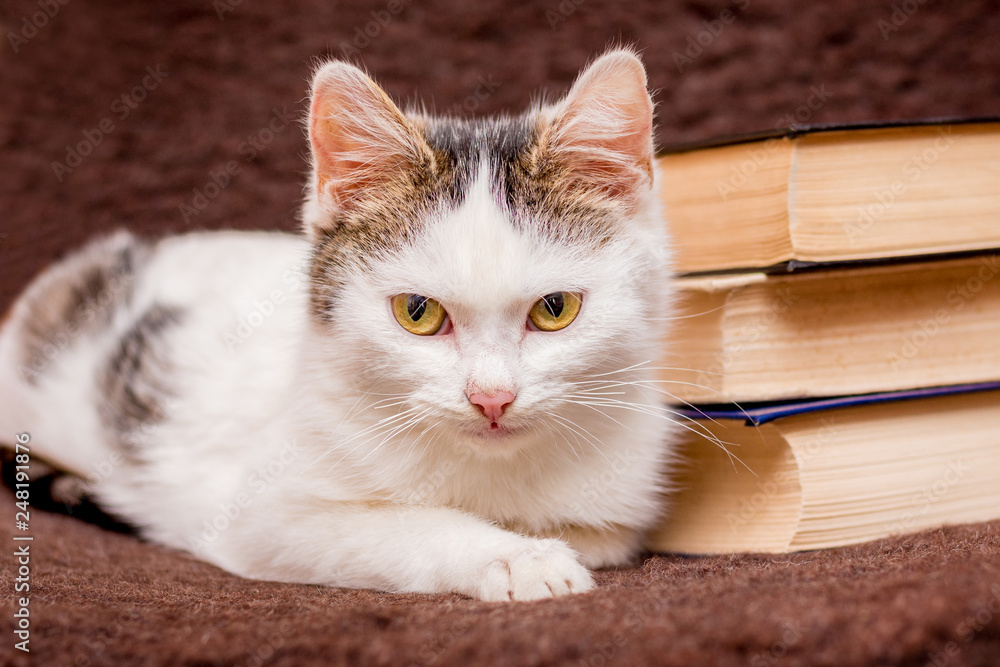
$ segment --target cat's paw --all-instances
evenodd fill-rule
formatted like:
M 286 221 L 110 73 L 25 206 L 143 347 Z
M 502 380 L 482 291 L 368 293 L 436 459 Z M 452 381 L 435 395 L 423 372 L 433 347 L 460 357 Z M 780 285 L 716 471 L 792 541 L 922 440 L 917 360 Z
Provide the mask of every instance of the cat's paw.
M 478 597 L 484 600 L 495 601 L 544 599 L 590 590 L 594 585 L 590 572 L 579 563 L 576 553 L 565 543 L 556 539 L 533 539 L 506 554 L 501 555 L 488 564 L 479 588 Z

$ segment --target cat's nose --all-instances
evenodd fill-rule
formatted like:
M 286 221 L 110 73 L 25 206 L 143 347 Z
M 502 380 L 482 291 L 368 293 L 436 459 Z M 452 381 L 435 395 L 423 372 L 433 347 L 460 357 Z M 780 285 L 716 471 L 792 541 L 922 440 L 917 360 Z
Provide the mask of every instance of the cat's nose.
M 489 395 L 479 392 L 474 392 L 468 395 L 469 401 L 480 409 L 485 417 L 491 421 L 491 423 L 495 423 L 503 413 L 506 407 L 510 405 L 515 399 L 515 395 L 509 391 L 500 391 L 493 395 Z

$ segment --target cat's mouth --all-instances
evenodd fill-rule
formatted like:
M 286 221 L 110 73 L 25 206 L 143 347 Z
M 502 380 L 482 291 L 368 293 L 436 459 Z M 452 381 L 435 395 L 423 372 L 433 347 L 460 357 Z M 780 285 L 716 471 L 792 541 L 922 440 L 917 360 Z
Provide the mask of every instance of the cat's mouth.
M 475 434 L 485 440 L 501 440 L 509 438 L 520 432 L 521 428 L 508 425 L 493 421 L 476 429 Z
M 480 429 L 480 435 L 492 438 L 505 436 L 510 430 L 506 427 L 501 425 L 497 422 L 493 422 L 486 426 Z

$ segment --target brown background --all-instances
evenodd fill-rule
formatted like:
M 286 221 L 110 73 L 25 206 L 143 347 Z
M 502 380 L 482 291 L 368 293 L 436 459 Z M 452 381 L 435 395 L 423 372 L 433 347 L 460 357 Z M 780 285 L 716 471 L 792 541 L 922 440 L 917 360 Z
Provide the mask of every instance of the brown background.
M 610 44 L 626 42 L 641 48 L 656 95 L 661 146 L 774 128 L 796 115 L 799 122 L 850 122 L 996 114 L 1000 95 L 1000 4 L 986 1 L 881 3 L 850 0 L 824 4 L 774 0 L 704 2 L 571 0 L 525 3 L 437 1 L 382 2 L 225 0 L 128 3 L 45 0 L 6 0 L 0 7 L 0 305 L 3 310 L 37 270 L 94 234 L 122 227 L 153 235 L 217 227 L 295 229 L 307 150 L 300 124 L 308 75 L 317 58 L 351 51 L 399 101 L 423 100 L 432 109 L 480 114 L 521 109 L 542 88 L 561 94 L 584 63 Z M 494 606 L 453 597 L 397 596 L 242 581 L 180 555 L 66 518 L 33 514 L 32 649 L 36 664 L 261 664 L 299 664 L 306 659 L 384 664 L 500 663 L 507 664 L 781 664 L 942 664 L 951 640 L 954 665 L 1000 663 L 1000 580 L 1000 523 L 955 529 L 848 549 L 787 557 L 651 558 L 636 568 L 601 574 L 602 590 L 579 598 L 530 605 Z M 183 213 L 232 160 L 239 171 L 196 216 Z M 0 660 L 25 664 L 12 648 L 10 613 L 3 612 Z M 53 171 L 81 141 L 93 148 L 69 174 Z M 0 527 L 8 544 L 13 522 L 12 497 L 4 493 Z M 12 591 L 12 555 L 2 558 L 0 590 Z M 148 67 L 168 74 L 153 88 L 141 88 Z M 295 119 L 268 135 L 274 111 Z M 261 145 L 251 160 L 247 148 L 252 138 Z M 367 28 L 372 36 L 346 49 Z

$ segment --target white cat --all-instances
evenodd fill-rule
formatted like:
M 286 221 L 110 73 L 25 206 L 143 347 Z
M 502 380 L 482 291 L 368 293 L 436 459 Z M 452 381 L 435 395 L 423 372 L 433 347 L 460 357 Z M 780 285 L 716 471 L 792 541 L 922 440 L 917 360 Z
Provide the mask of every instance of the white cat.
M 309 126 L 314 170 L 303 215 L 305 234 L 202 232 L 148 243 L 123 232 L 98 241 L 44 272 L 18 301 L 0 335 L 0 435 L 30 432 L 32 452 L 88 480 L 93 498 L 147 536 L 246 577 L 395 591 L 456 592 L 487 600 L 527 600 L 589 590 L 592 568 L 627 563 L 641 548 L 643 534 L 661 513 L 672 433 L 653 369 L 665 339 L 672 293 L 664 225 L 653 180 L 652 106 L 642 65 L 631 51 L 616 49 L 587 67 L 564 99 L 514 117 L 462 120 L 402 112 L 363 71 L 342 62 L 326 63 L 314 78 Z

